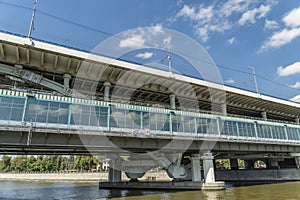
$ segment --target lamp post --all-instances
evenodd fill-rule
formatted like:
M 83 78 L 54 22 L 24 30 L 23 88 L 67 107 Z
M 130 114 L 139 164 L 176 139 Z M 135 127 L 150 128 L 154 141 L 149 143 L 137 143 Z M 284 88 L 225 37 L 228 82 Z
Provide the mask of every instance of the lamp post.
M 28 36 L 26 37 L 31 38 L 31 34 L 34 28 L 34 23 L 36 11 L 37 5 L 37 0 L 34 0 L 34 6 L 31 20 L 29 29 L 28 34 Z
M 259 94 L 258 86 L 256 78 L 255 68 L 253 67 L 247 67 L 252 70 L 254 80 L 257 94 Z

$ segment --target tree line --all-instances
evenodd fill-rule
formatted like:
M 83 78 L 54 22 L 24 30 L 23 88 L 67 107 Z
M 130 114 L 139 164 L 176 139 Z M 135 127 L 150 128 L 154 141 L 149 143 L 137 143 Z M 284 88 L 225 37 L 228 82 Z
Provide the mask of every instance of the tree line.
M 56 156 L 58 155 L 52 156 L 23 156 L 25 155 L 19 156 L 10 156 L 4 155 L 0 161 L 0 172 L 60 172 L 65 171 L 63 172 L 72 171 L 96 171 L 97 167 L 102 165 L 103 157 L 85 156 Z

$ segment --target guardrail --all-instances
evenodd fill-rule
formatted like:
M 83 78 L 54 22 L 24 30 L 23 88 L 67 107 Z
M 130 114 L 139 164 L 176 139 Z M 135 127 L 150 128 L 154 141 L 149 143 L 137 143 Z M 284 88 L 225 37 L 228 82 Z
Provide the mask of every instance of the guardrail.
M 28 126 L 63 129 L 96 130 L 115 132 L 124 132 L 132 134 L 156 135 L 160 134 L 170 136 L 197 137 L 221 138 L 235 140 L 257 140 L 277 142 L 284 142 L 300 143 L 300 126 L 292 123 L 267 121 L 234 116 L 225 116 L 214 113 L 215 114 L 177 110 L 172 110 L 164 108 L 111 102 L 75 98 L 58 96 L 41 93 L 29 93 L 22 91 L 17 91 L 0 89 L 0 120 L 2 125 L 9 124 L 18 124 L 24 126 Z

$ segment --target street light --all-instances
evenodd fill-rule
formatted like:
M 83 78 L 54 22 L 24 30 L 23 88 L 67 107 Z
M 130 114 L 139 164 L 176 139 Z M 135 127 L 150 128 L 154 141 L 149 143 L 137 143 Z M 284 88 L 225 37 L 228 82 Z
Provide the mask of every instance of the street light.
M 32 16 L 29 29 L 28 34 L 28 36 L 26 37 L 31 38 L 31 35 L 34 28 L 34 23 L 35 17 L 37 6 L 37 0 L 34 0 L 34 6 L 32 14 Z

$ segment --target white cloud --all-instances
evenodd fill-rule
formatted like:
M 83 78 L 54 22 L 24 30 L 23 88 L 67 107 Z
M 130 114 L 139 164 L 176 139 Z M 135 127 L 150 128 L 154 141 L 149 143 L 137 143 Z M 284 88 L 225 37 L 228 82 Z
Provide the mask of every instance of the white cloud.
M 177 13 L 176 17 L 187 17 L 193 20 L 194 20 L 196 15 L 195 12 L 195 8 L 191 7 L 191 9 L 188 5 L 184 5 L 182 9 Z
M 230 79 L 225 80 L 225 82 L 230 84 L 235 83 L 235 79 L 234 81 L 231 77 Z
M 281 66 L 277 68 L 277 74 L 280 76 L 287 76 L 292 75 L 298 73 L 300 73 L 300 62 L 296 62 L 291 65 L 284 67 Z
M 293 85 L 289 85 L 289 87 L 296 89 L 300 89 L 300 82 L 298 81 Z
M 236 42 L 236 40 L 233 36 L 232 38 L 228 39 L 227 42 L 232 45 L 232 44 Z
M 275 21 L 274 20 L 270 20 L 266 19 L 265 22 L 265 29 L 270 30 L 278 29 L 279 28 L 279 24 Z
M 135 57 L 143 59 L 148 59 L 152 57 L 153 55 L 153 53 L 151 52 L 143 52 L 145 53 L 140 53 L 135 56 Z
M 291 42 L 296 38 L 300 36 L 300 26 L 299 28 L 289 29 L 284 29 L 278 32 L 276 32 L 267 40 L 266 40 L 258 51 L 258 53 L 264 52 L 265 51 L 271 48 L 278 48 Z
M 223 32 L 231 29 L 235 26 L 240 25 L 238 26 L 244 25 L 249 22 L 254 23 L 259 19 L 265 18 L 274 3 L 270 0 L 264 5 L 261 4 L 257 5 L 257 1 L 249 0 L 229 0 L 224 3 L 220 1 L 217 1 L 208 5 L 201 4 L 197 6 L 185 5 L 179 10 L 175 16 L 172 21 L 174 22 L 180 18 L 184 18 L 190 21 L 194 29 L 196 35 L 198 35 L 203 42 L 207 42 L 211 34 L 215 32 Z
M 145 43 L 145 40 L 142 35 L 134 35 L 132 36 L 127 38 L 120 41 L 119 43 L 119 47 L 124 48 L 140 48 L 144 47 Z
M 300 95 L 298 95 L 290 99 L 290 101 L 294 101 L 295 102 L 300 103 Z
M 256 22 L 256 19 L 260 19 L 266 16 L 269 11 L 271 10 L 271 6 L 269 5 L 262 5 L 258 8 L 255 8 L 244 13 L 238 22 L 239 25 L 244 25 L 248 22 L 249 22 L 253 24 Z
M 285 15 L 281 20 L 285 23 L 285 27 L 281 30 L 277 32 L 274 32 L 272 36 L 265 41 L 258 51 L 258 53 L 261 53 L 269 49 L 276 48 L 278 48 L 284 45 L 288 44 L 298 37 L 300 36 L 300 7 L 299 7 L 292 10 Z M 265 25 L 266 29 L 269 25 L 269 28 L 278 28 L 278 23 L 273 21 L 269 21 L 267 19 Z
M 296 8 L 289 12 L 282 20 L 286 25 L 286 26 L 294 28 L 300 26 L 300 7 L 299 7 L 297 8 Z
M 223 14 L 227 17 L 232 15 L 234 12 L 241 13 L 245 11 L 251 3 L 252 0 L 229 0 L 223 5 L 221 10 Z
M 151 30 L 154 32 L 151 32 L 155 35 L 160 34 L 158 33 L 163 33 L 162 25 L 160 24 L 155 24 L 157 25 L 150 27 L 154 30 Z

